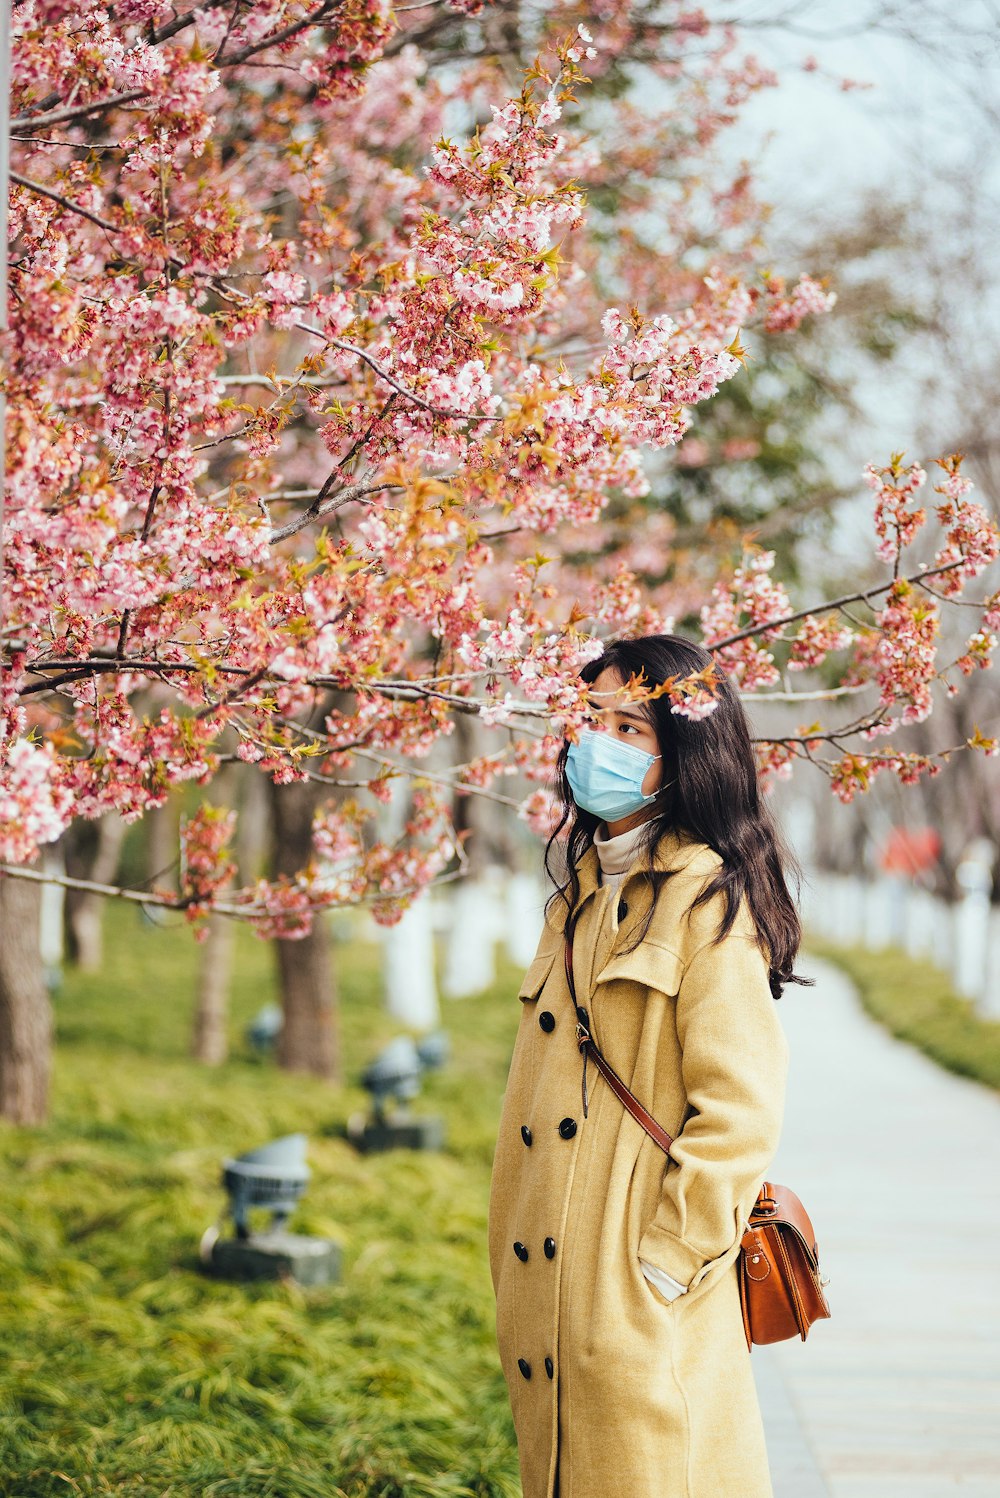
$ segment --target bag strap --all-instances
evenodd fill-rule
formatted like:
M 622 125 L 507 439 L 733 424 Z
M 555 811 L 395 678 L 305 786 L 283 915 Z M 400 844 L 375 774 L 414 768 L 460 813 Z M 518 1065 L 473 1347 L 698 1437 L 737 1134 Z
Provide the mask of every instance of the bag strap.
M 576 1014 L 576 1034 L 578 1046 L 584 1056 L 583 1093 L 585 1117 L 587 1112 L 586 1067 L 588 1057 L 592 1057 L 599 1071 L 627 1111 L 662 1150 L 668 1155 L 674 1139 L 657 1122 L 638 1100 L 606 1060 L 590 1033 L 588 1012 L 578 1005 L 573 971 L 571 931 L 566 932 L 564 946 L 564 958 L 569 990 Z

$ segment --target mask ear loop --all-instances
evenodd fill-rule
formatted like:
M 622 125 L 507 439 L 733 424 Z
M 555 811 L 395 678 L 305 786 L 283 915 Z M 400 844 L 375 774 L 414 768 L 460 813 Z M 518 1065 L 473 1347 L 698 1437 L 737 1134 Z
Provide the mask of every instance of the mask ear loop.
M 678 783 L 677 776 L 674 779 L 669 781 L 658 787 L 656 791 L 652 793 L 650 799 L 655 800 L 660 794 L 671 786 Z

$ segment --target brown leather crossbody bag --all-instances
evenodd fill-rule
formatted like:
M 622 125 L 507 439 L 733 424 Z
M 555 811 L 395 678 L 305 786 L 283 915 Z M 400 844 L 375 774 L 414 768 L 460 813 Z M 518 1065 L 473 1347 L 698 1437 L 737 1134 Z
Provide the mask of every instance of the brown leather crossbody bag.
M 787 1187 L 764 1181 L 742 1238 L 737 1267 L 743 1322 L 748 1348 L 799 1336 L 804 1341 L 813 1322 L 832 1314 L 823 1289 L 827 1282 L 820 1277 L 818 1249 L 811 1221 L 800 1199 Z M 590 1034 L 588 1012 L 578 1004 L 572 967 L 572 937 L 565 936 L 565 963 L 570 995 L 575 1009 L 577 1044 L 584 1057 L 582 1087 L 584 1116 L 588 1107 L 586 1074 L 590 1057 L 624 1107 L 669 1158 L 673 1139 L 642 1105 L 610 1065 Z

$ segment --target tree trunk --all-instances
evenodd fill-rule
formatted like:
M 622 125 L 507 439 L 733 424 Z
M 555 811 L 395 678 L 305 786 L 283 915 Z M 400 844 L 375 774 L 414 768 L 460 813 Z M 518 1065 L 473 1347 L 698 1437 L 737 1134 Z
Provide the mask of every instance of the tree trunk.
M 0 877 L 0 1116 L 19 1124 L 43 1123 L 47 1113 L 51 1063 L 52 1019 L 51 1006 L 44 980 L 40 948 L 41 886 L 20 879 Z
M 192 1052 L 195 1059 L 207 1065 L 220 1065 L 228 1059 L 228 1036 L 227 1027 L 228 1001 L 235 941 L 235 925 L 232 919 L 214 914 L 208 921 L 208 935 L 201 948 Z
M 208 918 L 207 936 L 200 949 L 192 1046 L 192 1057 L 205 1064 L 215 1066 L 224 1063 L 228 1057 L 228 1009 L 236 929 L 233 919 L 213 915 Z M 240 778 L 234 775 L 234 767 L 230 765 L 219 771 L 204 801 L 219 806 L 236 806 L 238 830 L 242 815 Z
M 104 884 L 112 883 L 116 876 L 126 823 L 115 813 L 109 813 L 95 821 L 75 823 L 65 840 L 66 871 L 72 876 Z M 70 958 L 84 971 L 98 971 L 103 964 L 103 918 L 107 898 L 94 893 L 68 889 L 65 901 L 65 921 Z
M 324 914 L 316 914 L 310 935 L 300 939 L 277 939 L 275 943 L 282 1000 L 283 1022 L 278 1051 L 279 1063 L 288 1070 L 310 1072 L 333 1081 L 340 1081 L 340 1062 L 337 1017 L 337 996 L 328 925 Z M 306 781 L 272 787 L 272 803 L 276 874 L 292 875 L 310 862 L 312 818 L 317 802 L 329 792 Z
M 179 814 L 177 796 L 171 796 L 164 804 L 145 813 L 142 826 L 146 836 L 146 875 L 151 887 L 163 890 L 177 891 L 178 885 L 177 871 L 179 859 Z
M 269 781 L 265 775 L 241 767 L 242 773 L 239 778 L 239 816 L 234 843 L 234 849 L 238 870 L 238 883 L 245 885 L 265 874 L 270 853 L 271 807 L 268 791 Z

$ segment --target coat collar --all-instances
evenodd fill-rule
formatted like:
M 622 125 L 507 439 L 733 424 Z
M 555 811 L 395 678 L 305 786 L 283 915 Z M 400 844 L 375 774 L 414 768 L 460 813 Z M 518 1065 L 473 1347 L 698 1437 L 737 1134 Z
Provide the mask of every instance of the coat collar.
M 685 867 L 704 850 L 705 845 L 681 829 L 670 829 L 661 837 L 651 860 L 642 852 L 622 880 L 622 889 L 635 876 L 651 870 L 658 872 L 673 872 Z M 596 847 L 592 845 L 584 855 L 577 866 L 580 888 L 579 904 L 583 904 L 602 885 L 599 858 Z

